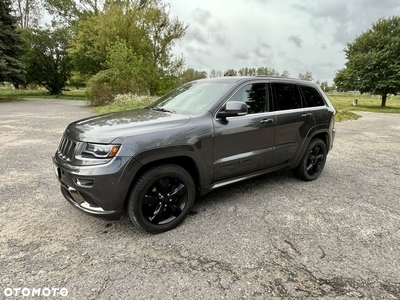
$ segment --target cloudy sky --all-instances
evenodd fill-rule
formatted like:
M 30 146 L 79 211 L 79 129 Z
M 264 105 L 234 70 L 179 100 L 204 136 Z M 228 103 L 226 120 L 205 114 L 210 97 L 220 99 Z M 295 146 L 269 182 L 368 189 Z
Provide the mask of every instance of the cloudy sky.
M 297 77 L 299 73 L 312 72 L 314 79 L 332 83 L 335 71 L 344 67 L 345 59 L 343 50 L 348 42 L 352 42 L 356 36 L 370 28 L 372 23 L 376 22 L 379 18 L 400 15 L 400 0 L 394 0 L 209 0 L 165 0 L 171 4 L 171 15 L 177 16 L 179 20 L 189 24 L 189 28 L 185 37 L 177 43 L 174 52 L 178 54 L 183 54 L 187 67 L 209 72 L 213 69 L 224 71 L 231 68 L 238 70 L 242 67 L 266 67 L 273 68 L 280 72 L 289 71 L 291 77 Z

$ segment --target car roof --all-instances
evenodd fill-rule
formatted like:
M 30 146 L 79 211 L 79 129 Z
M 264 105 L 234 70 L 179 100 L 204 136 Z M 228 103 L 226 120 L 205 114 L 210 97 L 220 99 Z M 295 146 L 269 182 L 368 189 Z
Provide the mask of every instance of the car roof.
M 289 82 L 303 84 L 315 84 L 315 82 L 293 78 L 284 77 L 272 76 L 226 76 L 222 77 L 208 78 L 197 80 L 198 81 L 220 82 L 243 82 L 251 80 L 264 79 L 276 81 Z

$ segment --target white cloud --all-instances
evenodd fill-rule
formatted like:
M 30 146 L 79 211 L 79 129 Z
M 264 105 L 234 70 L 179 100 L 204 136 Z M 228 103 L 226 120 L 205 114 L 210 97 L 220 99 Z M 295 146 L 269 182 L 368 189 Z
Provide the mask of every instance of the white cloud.
M 343 50 L 348 42 L 352 42 L 357 35 L 370 28 L 371 24 L 380 18 L 400 14 L 400 1 L 384 0 L 379 1 L 371 0 L 288 0 L 284 1 L 272 0 L 204 0 L 200 1 L 174 0 L 169 0 L 171 7 L 171 15 L 178 16 L 179 20 L 190 24 L 187 35 L 179 42 L 174 50 L 176 54 L 183 54 L 188 67 L 209 72 L 213 69 L 224 71 L 244 67 L 266 67 L 273 68 L 280 72 L 289 71 L 292 77 L 297 77 L 298 73 L 312 72 L 315 79 L 332 82 L 336 70 L 343 68 L 345 62 L 345 58 Z

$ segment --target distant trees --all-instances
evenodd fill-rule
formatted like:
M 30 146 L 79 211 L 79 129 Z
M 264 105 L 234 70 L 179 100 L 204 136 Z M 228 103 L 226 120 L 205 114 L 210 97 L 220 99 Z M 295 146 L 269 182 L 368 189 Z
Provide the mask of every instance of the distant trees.
M 347 61 L 345 68 L 337 72 L 334 81 L 339 89 L 348 90 L 357 90 L 363 93 L 370 93 L 382 96 L 381 106 L 386 107 L 387 94 L 395 94 L 400 92 L 400 17 L 392 17 L 388 19 L 382 19 L 372 24 L 372 28 L 363 33 L 355 39 L 352 43 L 348 43 L 345 52 Z
M 310 81 L 313 81 L 314 80 L 311 72 L 307 71 L 305 74 L 301 74 L 301 72 L 298 76 L 298 79 Z
M 278 73 L 275 69 L 266 67 L 253 68 L 249 68 L 245 67 L 247 68 L 242 68 L 238 70 L 238 75 L 243 76 L 279 76 L 279 71 Z
M 211 78 L 215 77 L 230 76 L 274 76 L 289 77 L 290 75 L 288 71 L 283 71 L 283 73 L 279 73 L 276 69 L 266 67 L 252 68 L 245 67 L 238 70 L 230 69 L 229 69 L 224 72 L 215 69 L 211 70 L 210 75 Z
M 186 33 L 188 25 L 171 16 L 168 3 L 161 0 L 0 0 L 0 82 L 11 82 L 18 85 L 38 84 L 45 87 L 51 94 L 59 94 L 68 86 L 87 87 L 87 93 L 93 104 L 98 105 L 113 101 L 116 94 L 127 93 L 160 95 L 182 83 L 207 77 L 238 76 L 273 76 L 290 77 L 288 70 L 281 72 L 269 67 L 231 69 L 222 71 L 214 69 L 208 74 L 203 70 L 196 70 L 192 68 L 185 68 L 183 56 L 175 56 L 172 51 L 175 42 L 182 38 Z M 298 76 L 307 80 L 312 80 L 312 72 L 307 72 Z M 48 23 L 44 24 L 43 15 Z M 11 16 L 12 10 L 15 17 Z
M 199 80 L 197 79 L 207 78 L 207 72 L 203 71 L 198 71 L 192 68 L 187 68 L 180 76 L 180 83 L 183 83 L 181 84 L 194 80 Z
M 210 73 L 210 78 L 221 77 L 225 76 L 224 75 L 224 71 L 223 73 L 221 70 L 218 70 L 212 69 Z
M 17 86 L 23 84 L 25 79 L 25 68 L 23 62 L 20 60 L 23 53 L 24 43 L 19 31 L 18 32 L 16 24 L 18 19 L 11 15 L 11 0 L 1 0 L 0 3 L 0 83 L 5 82 L 9 82 Z
M 69 46 L 68 42 L 70 37 L 68 29 L 63 28 L 53 30 L 47 29 L 26 29 L 24 32 L 24 36 L 28 44 L 27 49 L 24 55 L 24 59 L 27 69 L 26 84 L 39 84 L 45 87 L 51 94 L 56 95 L 61 94 L 66 85 L 66 84 L 70 77 L 72 69 L 71 57 L 68 55 L 67 50 Z
M 286 70 L 284 70 L 280 76 L 283 77 L 290 77 L 290 73 Z
M 96 97 L 101 94 L 103 99 L 112 100 L 114 95 L 127 92 L 156 95 L 165 93 L 183 81 L 207 76 L 206 72 L 190 69 L 183 71 L 184 61 L 183 56 L 173 56 L 172 49 L 174 43 L 185 35 L 188 25 L 169 15 L 169 5 L 162 0 L 121 0 L 115 1 L 99 0 L 1 0 L 0 5 L 0 82 L 6 81 L 27 85 L 31 83 L 43 85 L 52 94 L 61 93 L 67 83 L 77 87 L 88 85 L 89 97 Z M 45 15 L 52 17 L 51 25 L 43 24 L 40 18 Z M 27 67 L 27 75 L 24 79 L 23 63 L 17 57 L 22 58 Z M 22 39 L 18 34 L 16 27 L 23 32 Z M 11 16 L 11 5 L 16 17 Z M 22 43 L 24 38 L 26 47 Z

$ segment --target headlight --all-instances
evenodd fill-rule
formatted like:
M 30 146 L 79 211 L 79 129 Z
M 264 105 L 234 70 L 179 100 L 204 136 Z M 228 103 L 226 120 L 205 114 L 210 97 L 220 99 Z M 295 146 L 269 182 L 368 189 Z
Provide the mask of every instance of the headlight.
M 118 152 L 120 148 L 120 145 L 108 145 L 100 144 L 86 143 L 83 148 L 81 155 L 82 157 L 87 158 L 111 158 L 115 156 Z

